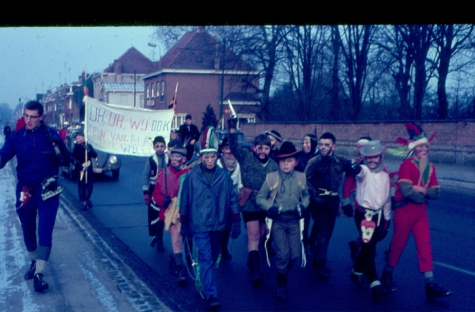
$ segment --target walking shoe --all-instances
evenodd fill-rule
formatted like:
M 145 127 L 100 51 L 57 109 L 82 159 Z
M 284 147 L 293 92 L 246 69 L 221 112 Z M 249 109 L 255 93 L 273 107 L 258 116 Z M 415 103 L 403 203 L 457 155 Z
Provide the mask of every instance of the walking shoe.
M 397 290 L 397 287 L 393 280 L 392 273 L 389 272 L 385 270 L 384 269 L 381 278 L 381 282 L 383 286 L 384 289 L 389 292 L 393 292 Z
M 358 254 L 359 253 L 359 249 L 355 241 L 350 241 L 348 244 L 348 245 L 350 249 L 350 257 L 353 262 L 355 262 Z
M 350 279 L 355 282 L 357 287 L 363 289 L 364 287 L 365 289 L 367 285 L 365 276 L 361 273 L 358 273 L 352 272 L 350 276 Z
M 218 298 L 212 297 L 210 297 L 207 301 L 207 303 L 209 311 L 213 311 L 217 310 L 220 306 L 220 304 L 217 299 Z
M 439 286 L 435 283 L 426 283 L 425 286 L 425 291 L 426 297 L 444 297 L 449 296 L 452 292 L 443 288 Z
M 380 301 L 380 298 L 385 295 L 387 294 L 387 293 L 381 285 L 377 285 L 371 288 L 371 295 L 373 300 L 376 301 Z
M 91 200 L 88 200 L 87 202 L 87 206 L 90 210 L 91 208 L 92 210 L 93 204 Z
M 181 265 L 177 267 L 178 284 L 180 285 L 184 285 L 186 282 L 185 269 L 183 265 Z
M 83 202 L 82 204 L 82 208 L 81 208 L 83 211 L 87 211 L 88 210 L 87 203 L 88 202 Z
M 34 275 L 34 290 L 37 292 L 41 292 L 49 288 L 49 286 L 44 280 L 44 278 L 43 273 L 38 273 Z
M 35 276 L 34 275 L 36 268 L 36 261 L 34 260 L 32 260 L 30 266 L 28 270 L 24 276 L 24 279 L 27 280 L 31 279 Z

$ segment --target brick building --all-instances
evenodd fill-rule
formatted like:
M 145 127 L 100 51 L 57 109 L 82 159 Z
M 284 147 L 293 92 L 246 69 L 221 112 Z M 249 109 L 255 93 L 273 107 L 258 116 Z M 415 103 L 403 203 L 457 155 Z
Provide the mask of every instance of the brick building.
M 258 72 L 247 63 L 227 49 L 202 27 L 198 28 L 185 34 L 154 66 L 153 70 L 143 77 L 145 88 L 145 107 L 153 109 L 167 109 L 177 90 L 177 101 L 176 114 L 172 127 L 177 128 L 184 122 L 185 114 L 192 114 L 194 123 L 200 128 L 204 111 L 209 103 L 212 107 L 218 119 L 222 118 L 220 124 L 221 128 L 230 113 L 227 103 L 229 98 L 240 118 L 240 123 L 253 123 L 257 121 L 256 116 L 260 109 L 260 102 L 256 92 L 259 88 Z
M 153 62 L 132 46 L 123 54 L 100 73 L 94 73 L 92 76 L 94 92 L 94 98 L 102 102 L 132 107 L 144 107 L 144 86 L 142 77 L 153 69 Z

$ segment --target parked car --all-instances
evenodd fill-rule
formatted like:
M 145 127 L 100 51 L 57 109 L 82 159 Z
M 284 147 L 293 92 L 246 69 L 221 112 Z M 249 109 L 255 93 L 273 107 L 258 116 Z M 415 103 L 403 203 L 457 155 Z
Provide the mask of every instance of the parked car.
M 98 157 L 91 160 L 93 168 L 94 173 L 99 174 L 105 174 L 109 172 L 111 173 L 113 179 L 117 180 L 119 177 L 121 165 L 121 158 L 117 155 L 109 153 L 96 149 Z M 74 169 L 74 165 L 72 163 L 67 167 L 61 167 L 62 175 L 67 177 L 73 180 L 77 179 L 77 174 Z M 75 130 L 67 137 L 66 146 L 72 154 L 74 147 L 74 140 Z
M 246 147 L 244 148 L 250 149 L 252 146 L 252 144 L 247 142 L 243 132 L 239 131 L 236 132 L 238 136 L 238 143 L 240 147 Z M 219 145 L 221 145 L 223 139 L 228 135 L 229 131 L 227 130 L 216 130 L 216 134 L 218 139 Z

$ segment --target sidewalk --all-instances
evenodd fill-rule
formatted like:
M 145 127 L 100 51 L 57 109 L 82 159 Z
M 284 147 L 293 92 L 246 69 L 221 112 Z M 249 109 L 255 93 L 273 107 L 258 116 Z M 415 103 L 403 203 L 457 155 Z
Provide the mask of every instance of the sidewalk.
M 15 174 L 14 165 L 11 161 L 0 172 L 0 294 L 0 311 L 131 311 L 169 311 L 176 310 L 166 306 L 143 281 L 143 277 L 137 275 L 137 270 L 129 266 L 126 262 L 132 255 L 119 255 L 110 247 L 103 234 L 98 233 L 83 216 L 66 195 L 62 193 L 54 231 L 52 252 L 45 271 L 45 278 L 50 288 L 43 293 L 35 293 L 32 280 L 25 281 L 23 277 L 29 266 L 29 261 L 23 242 L 21 228 L 14 208 L 15 196 Z
M 435 163 L 436 172 L 439 183 L 442 187 L 447 186 L 451 186 L 475 189 L 475 167 L 467 166 L 462 166 L 447 164 L 443 164 Z M 403 160 L 390 159 L 384 159 L 384 162 L 389 171 L 397 171 L 399 166 Z

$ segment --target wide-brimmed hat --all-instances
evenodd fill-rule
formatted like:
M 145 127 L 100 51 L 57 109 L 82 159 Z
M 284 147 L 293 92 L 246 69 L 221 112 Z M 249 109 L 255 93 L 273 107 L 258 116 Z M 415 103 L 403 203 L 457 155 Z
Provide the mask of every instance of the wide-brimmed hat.
M 363 156 L 367 157 L 378 156 L 383 154 L 387 147 L 384 145 L 378 140 L 372 140 L 374 141 L 369 141 L 364 144 L 362 148 L 360 148 L 359 153 Z
M 298 151 L 293 143 L 289 141 L 284 141 L 281 146 L 280 148 L 275 155 L 275 158 L 279 159 L 283 159 L 291 157 L 298 157 L 301 153 L 301 151 Z

